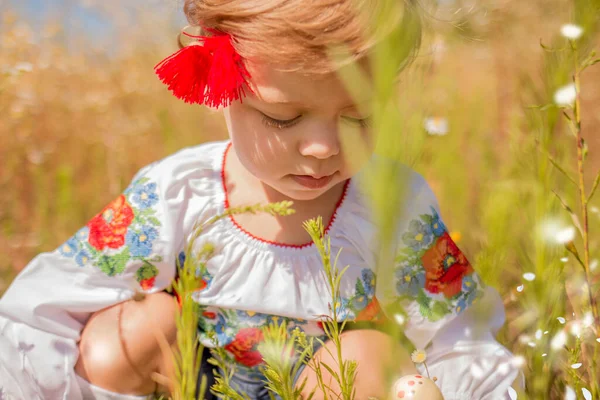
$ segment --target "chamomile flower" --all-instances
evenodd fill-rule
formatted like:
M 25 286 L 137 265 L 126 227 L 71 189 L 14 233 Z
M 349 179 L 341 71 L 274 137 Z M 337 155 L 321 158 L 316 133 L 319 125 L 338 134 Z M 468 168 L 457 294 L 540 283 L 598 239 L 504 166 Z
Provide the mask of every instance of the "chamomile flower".
M 545 241 L 549 243 L 560 244 L 564 244 L 568 243 L 574 239 L 576 231 L 574 227 L 570 225 L 566 225 L 559 220 L 555 218 L 548 218 L 541 223 L 539 227 L 539 231 L 541 236 Z
M 576 40 L 582 36 L 583 32 L 583 28 L 577 25 L 573 24 L 564 24 L 566 25 L 562 25 L 560 30 L 561 34 L 561 35 L 570 40 Z
M 440 117 L 429 117 L 424 120 L 424 127 L 426 131 L 429 135 L 438 136 L 443 136 L 447 134 L 449 130 L 449 124 L 447 119 Z
M 573 106 L 576 100 L 577 92 L 575 84 L 573 83 L 563 86 L 556 90 L 554 94 L 554 100 L 555 104 L 559 106 L 566 107 Z
M 427 355 L 425 351 L 421 349 L 416 349 L 418 350 L 413 351 L 411 355 L 411 357 L 412 361 L 416 364 L 421 364 L 425 362 L 427 358 Z

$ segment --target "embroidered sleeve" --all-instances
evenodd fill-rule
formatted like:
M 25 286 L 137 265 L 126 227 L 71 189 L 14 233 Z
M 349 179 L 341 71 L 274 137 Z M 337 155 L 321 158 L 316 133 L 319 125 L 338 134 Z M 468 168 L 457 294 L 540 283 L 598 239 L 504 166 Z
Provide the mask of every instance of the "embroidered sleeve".
M 0 314 L 31 327 L 67 337 L 77 337 L 88 315 L 93 312 L 129 299 L 138 291 L 154 292 L 162 290 L 170 283 L 175 273 L 175 249 L 183 239 L 182 229 L 175 224 L 185 207 L 184 200 L 165 198 L 168 191 L 173 191 L 169 170 L 150 166 L 143 169 L 125 190 L 54 251 L 40 254 L 30 262 L 11 284 L 0 301 Z
M 163 261 L 163 256 L 154 248 L 163 224 L 160 211 L 160 195 L 155 181 L 148 177 L 143 176 L 136 178 L 124 192 L 111 202 L 72 237 L 56 250 L 64 257 L 72 259 L 81 268 L 96 268 L 110 277 L 122 275 L 125 271 L 126 267 L 135 265 L 135 279 L 143 290 L 153 289 L 158 270 L 154 263 Z
M 469 261 L 453 239 L 441 218 L 436 198 L 426 182 L 419 176 L 419 188 L 412 197 L 407 199 L 408 206 L 397 236 L 397 247 L 391 279 L 391 291 L 395 297 L 394 301 L 405 313 L 405 333 L 417 347 L 424 348 L 440 329 L 480 298 L 483 294 L 483 284 Z

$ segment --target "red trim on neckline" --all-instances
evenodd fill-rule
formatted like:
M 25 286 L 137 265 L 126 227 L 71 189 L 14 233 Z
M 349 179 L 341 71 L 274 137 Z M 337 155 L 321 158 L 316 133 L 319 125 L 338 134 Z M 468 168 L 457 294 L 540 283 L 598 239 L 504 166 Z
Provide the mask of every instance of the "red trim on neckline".
M 242 227 L 233 217 L 233 215 L 229 215 L 229 219 L 238 230 L 252 239 L 256 240 L 263 243 L 280 247 L 300 249 L 312 246 L 314 242 L 308 242 L 300 245 L 281 243 L 264 239 L 254 235 Z M 221 178 L 224 195 L 224 210 L 228 210 L 230 206 L 226 184 L 225 171 L 227 155 L 233 143 L 229 142 L 224 152 L 222 160 L 221 171 Z M 335 221 L 339 210 L 346 197 L 350 181 L 348 178 L 344 184 L 343 192 L 341 197 L 336 203 L 334 212 L 324 231 L 325 234 L 327 234 Z

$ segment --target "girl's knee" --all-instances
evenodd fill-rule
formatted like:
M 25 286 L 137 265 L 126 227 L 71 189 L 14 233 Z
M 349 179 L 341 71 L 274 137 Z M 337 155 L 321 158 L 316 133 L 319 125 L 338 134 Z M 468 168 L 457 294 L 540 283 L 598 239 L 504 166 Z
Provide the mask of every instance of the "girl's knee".
M 354 386 L 357 398 L 367 398 L 371 396 L 380 398 L 387 395 L 388 388 L 394 380 L 400 376 L 417 372 L 407 351 L 400 346 L 397 340 L 386 334 L 379 331 L 366 329 L 345 332 L 341 335 L 342 355 L 342 360 L 355 360 L 358 365 Z M 328 340 L 323 347 L 316 352 L 311 363 L 321 362 L 326 364 L 339 373 L 338 362 L 336 357 L 337 351 L 334 344 Z M 318 380 L 315 372 L 308 365 L 300 376 L 299 383 L 306 379 L 306 388 L 316 388 Z M 338 394 L 340 390 L 334 378 L 325 368 L 321 368 L 323 379 L 326 385 L 332 386 L 332 393 Z M 317 389 L 315 399 L 319 399 L 321 395 L 320 389 Z M 303 395 L 307 396 L 310 391 L 305 389 Z
M 127 394 L 147 394 L 155 391 L 157 385 L 151 378 L 153 373 L 163 370 L 164 359 L 159 342 L 166 344 L 168 348 L 175 342 L 176 335 L 175 314 L 176 303 L 172 297 L 165 293 L 155 293 L 140 301 L 130 300 L 102 310 L 92 314 L 82 333 L 79 345 L 80 353 L 75 369 L 80 376 L 95 385 L 111 391 Z

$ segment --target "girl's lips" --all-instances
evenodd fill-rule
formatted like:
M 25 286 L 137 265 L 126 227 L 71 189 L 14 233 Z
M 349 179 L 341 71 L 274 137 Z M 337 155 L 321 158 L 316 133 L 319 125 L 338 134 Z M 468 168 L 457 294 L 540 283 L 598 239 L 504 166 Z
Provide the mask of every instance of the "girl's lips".
M 309 175 L 291 175 L 292 179 L 297 183 L 305 187 L 312 189 L 318 189 L 322 188 L 326 186 L 330 183 L 333 178 L 334 174 L 319 178 L 313 177 Z

